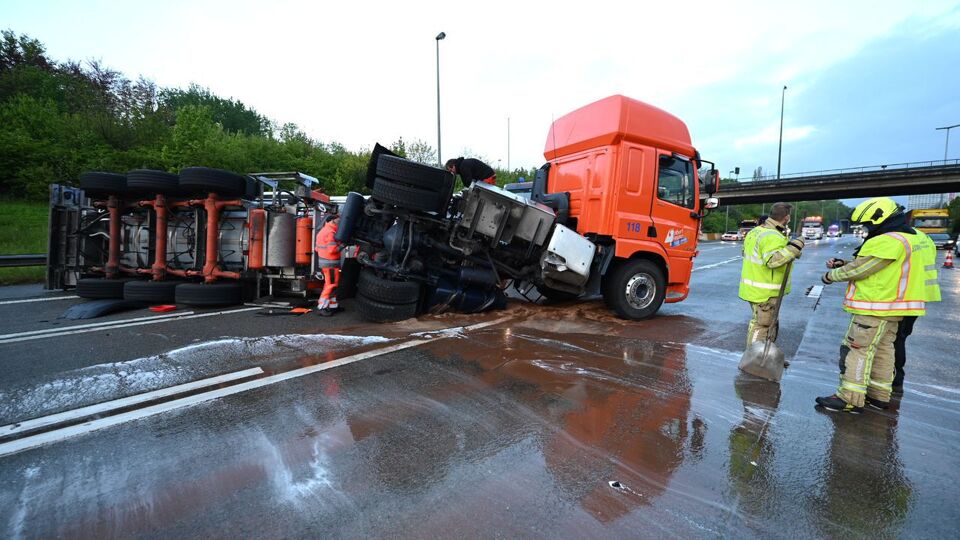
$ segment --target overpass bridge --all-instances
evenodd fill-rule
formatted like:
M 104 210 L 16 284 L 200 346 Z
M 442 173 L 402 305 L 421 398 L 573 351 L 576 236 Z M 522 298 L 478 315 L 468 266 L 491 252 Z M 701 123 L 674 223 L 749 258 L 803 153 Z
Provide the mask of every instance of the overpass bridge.
M 780 179 L 768 177 L 729 184 L 722 184 L 717 195 L 722 205 L 732 205 L 789 201 L 826 200 L 883 196 L 960 192 L 960 160 L 950 160 L 892 164 L 781 175 Z

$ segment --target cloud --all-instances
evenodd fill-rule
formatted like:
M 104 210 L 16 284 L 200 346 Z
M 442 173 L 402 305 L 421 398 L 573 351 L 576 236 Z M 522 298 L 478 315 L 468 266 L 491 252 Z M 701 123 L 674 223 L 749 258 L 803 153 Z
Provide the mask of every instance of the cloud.
M 769 126 L 757 133 L 735 139 L 734 146 L 737 150 L 755 146 L 778 143 L 779 139 L 779 125 Z M 795 142 L 806 138 L 816 132 L 816 127 L 811 125 L 804 126 L 784 128 L 783 138 L 784 142 Z

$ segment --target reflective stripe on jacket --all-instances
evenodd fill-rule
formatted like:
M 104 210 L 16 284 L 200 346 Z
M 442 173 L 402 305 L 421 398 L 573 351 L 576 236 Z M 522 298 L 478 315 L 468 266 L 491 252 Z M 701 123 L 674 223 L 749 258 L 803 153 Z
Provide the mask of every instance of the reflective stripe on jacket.
M 317 234 L 315 239 L 314 250 L 318 258 L 318 266 L 322 267 L 335 266 L 339 266 L 341 253 L 340 254 L 341 244 L 334 239 L 338 228 L 336 223 L 332 221 L 326 223 Z
M 870 256 L 894 261 L 880 270 L 862 279 L 849 282 L 843 305 L 845 310 L 850 313 L 883 317 L 902 316 L 921 316 L 925 314 L 926 287 L 926 267 L 927 257 L 921 238 L 917 235 L 895 232 L 879 235 L 866 241 L 860 249 L 858 256 Z
M 921 231 L 917 230 L 917 234 L 923 247 L 921 248 L 924 256 L 925 286 L 925 300 L 928 302 L 937 302 L 941 301 L 941 292 L 938 279 L 937 251 L 934 243 L 926 234 Z
M 739 291 L 739 297 L 744 300 L 755 303 L 762 303 L 773 297 L 778 296 L 787 265 L 782 264 L 774 268 L 769 267 L 771 260 L 778 252 L 789 260 L 796 258 L 790 251 L 786 250 L 787 240 L 786 236 L 781 232 L 764 224 L 751 230 L 747 235 L 744 241 L 743 252 L 743 261 Z M 788 281 L 784 294 L 790 293 L 790 285 Z

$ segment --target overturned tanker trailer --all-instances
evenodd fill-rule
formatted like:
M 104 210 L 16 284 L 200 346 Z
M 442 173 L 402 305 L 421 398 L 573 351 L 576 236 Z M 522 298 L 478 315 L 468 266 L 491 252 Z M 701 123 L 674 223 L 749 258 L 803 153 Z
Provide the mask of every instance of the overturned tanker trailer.
M 511 285 L 525 296 L 534 289 L 551 300 L 569 300 L 601 293 L 608 306 L 621 317 L 640 320 L 656 313 L 663 302 L 677 302 L 686 298 L 701 220 L 706 209 L 718 206 L 716 198 L 700 199 L 715 192 L 720 179 L 714 166 L 702 159 L 691 144 L 686 126 L 677 118 L 655 107 L 621 96 L 612 96 L 573 112 L 553 122 L 544 154 L 548 161 L 537 173 L 528 198 L 485 183 L 474 183 L 460 193 L 454 193 L 454 176 L 444 170 L 406 160 L 377 145 L 368 166 L 367 185 L 373 192 L 369 198 L 350 192 L 342 208 L 337 240 L 356 245 L 360 266 L 358 301 L 362 316 L 371 321 L 392 321 L 412 317 L 425 310 L 474 312 L 505 305 L 504 289 Z

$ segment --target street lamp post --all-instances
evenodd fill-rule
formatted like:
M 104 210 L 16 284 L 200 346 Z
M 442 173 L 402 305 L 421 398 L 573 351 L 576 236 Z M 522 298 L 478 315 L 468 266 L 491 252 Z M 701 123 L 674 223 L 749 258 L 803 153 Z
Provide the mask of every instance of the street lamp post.
M 778 151 L 777 174 L 777 180 L 779 180 L 781 175 L 781 164 L 782 150 L 783 128 L 784 110 L 786 85 L 784 84 L 782 93 L 780 131 Z
M 956 124 L 954 125 L 935 128 L 935 130 L 946 130 L 946 136 L 944 156 L 944 161 L 947 160 L 949 140 L 949 133 L 952 128 L 960 127 L 960 124 Z
M 445 32 L 441 32 L 435 37 L 436 43 L 436 61 L 437 83 L 437 120 L 438 142 L 437 154 L 438 156 L 438 166 L 443 167 L 441 148 L 441 132 L 440 109 L 440 82 L 439 59 L 439 41 L 445 38 L 446 36 Z

